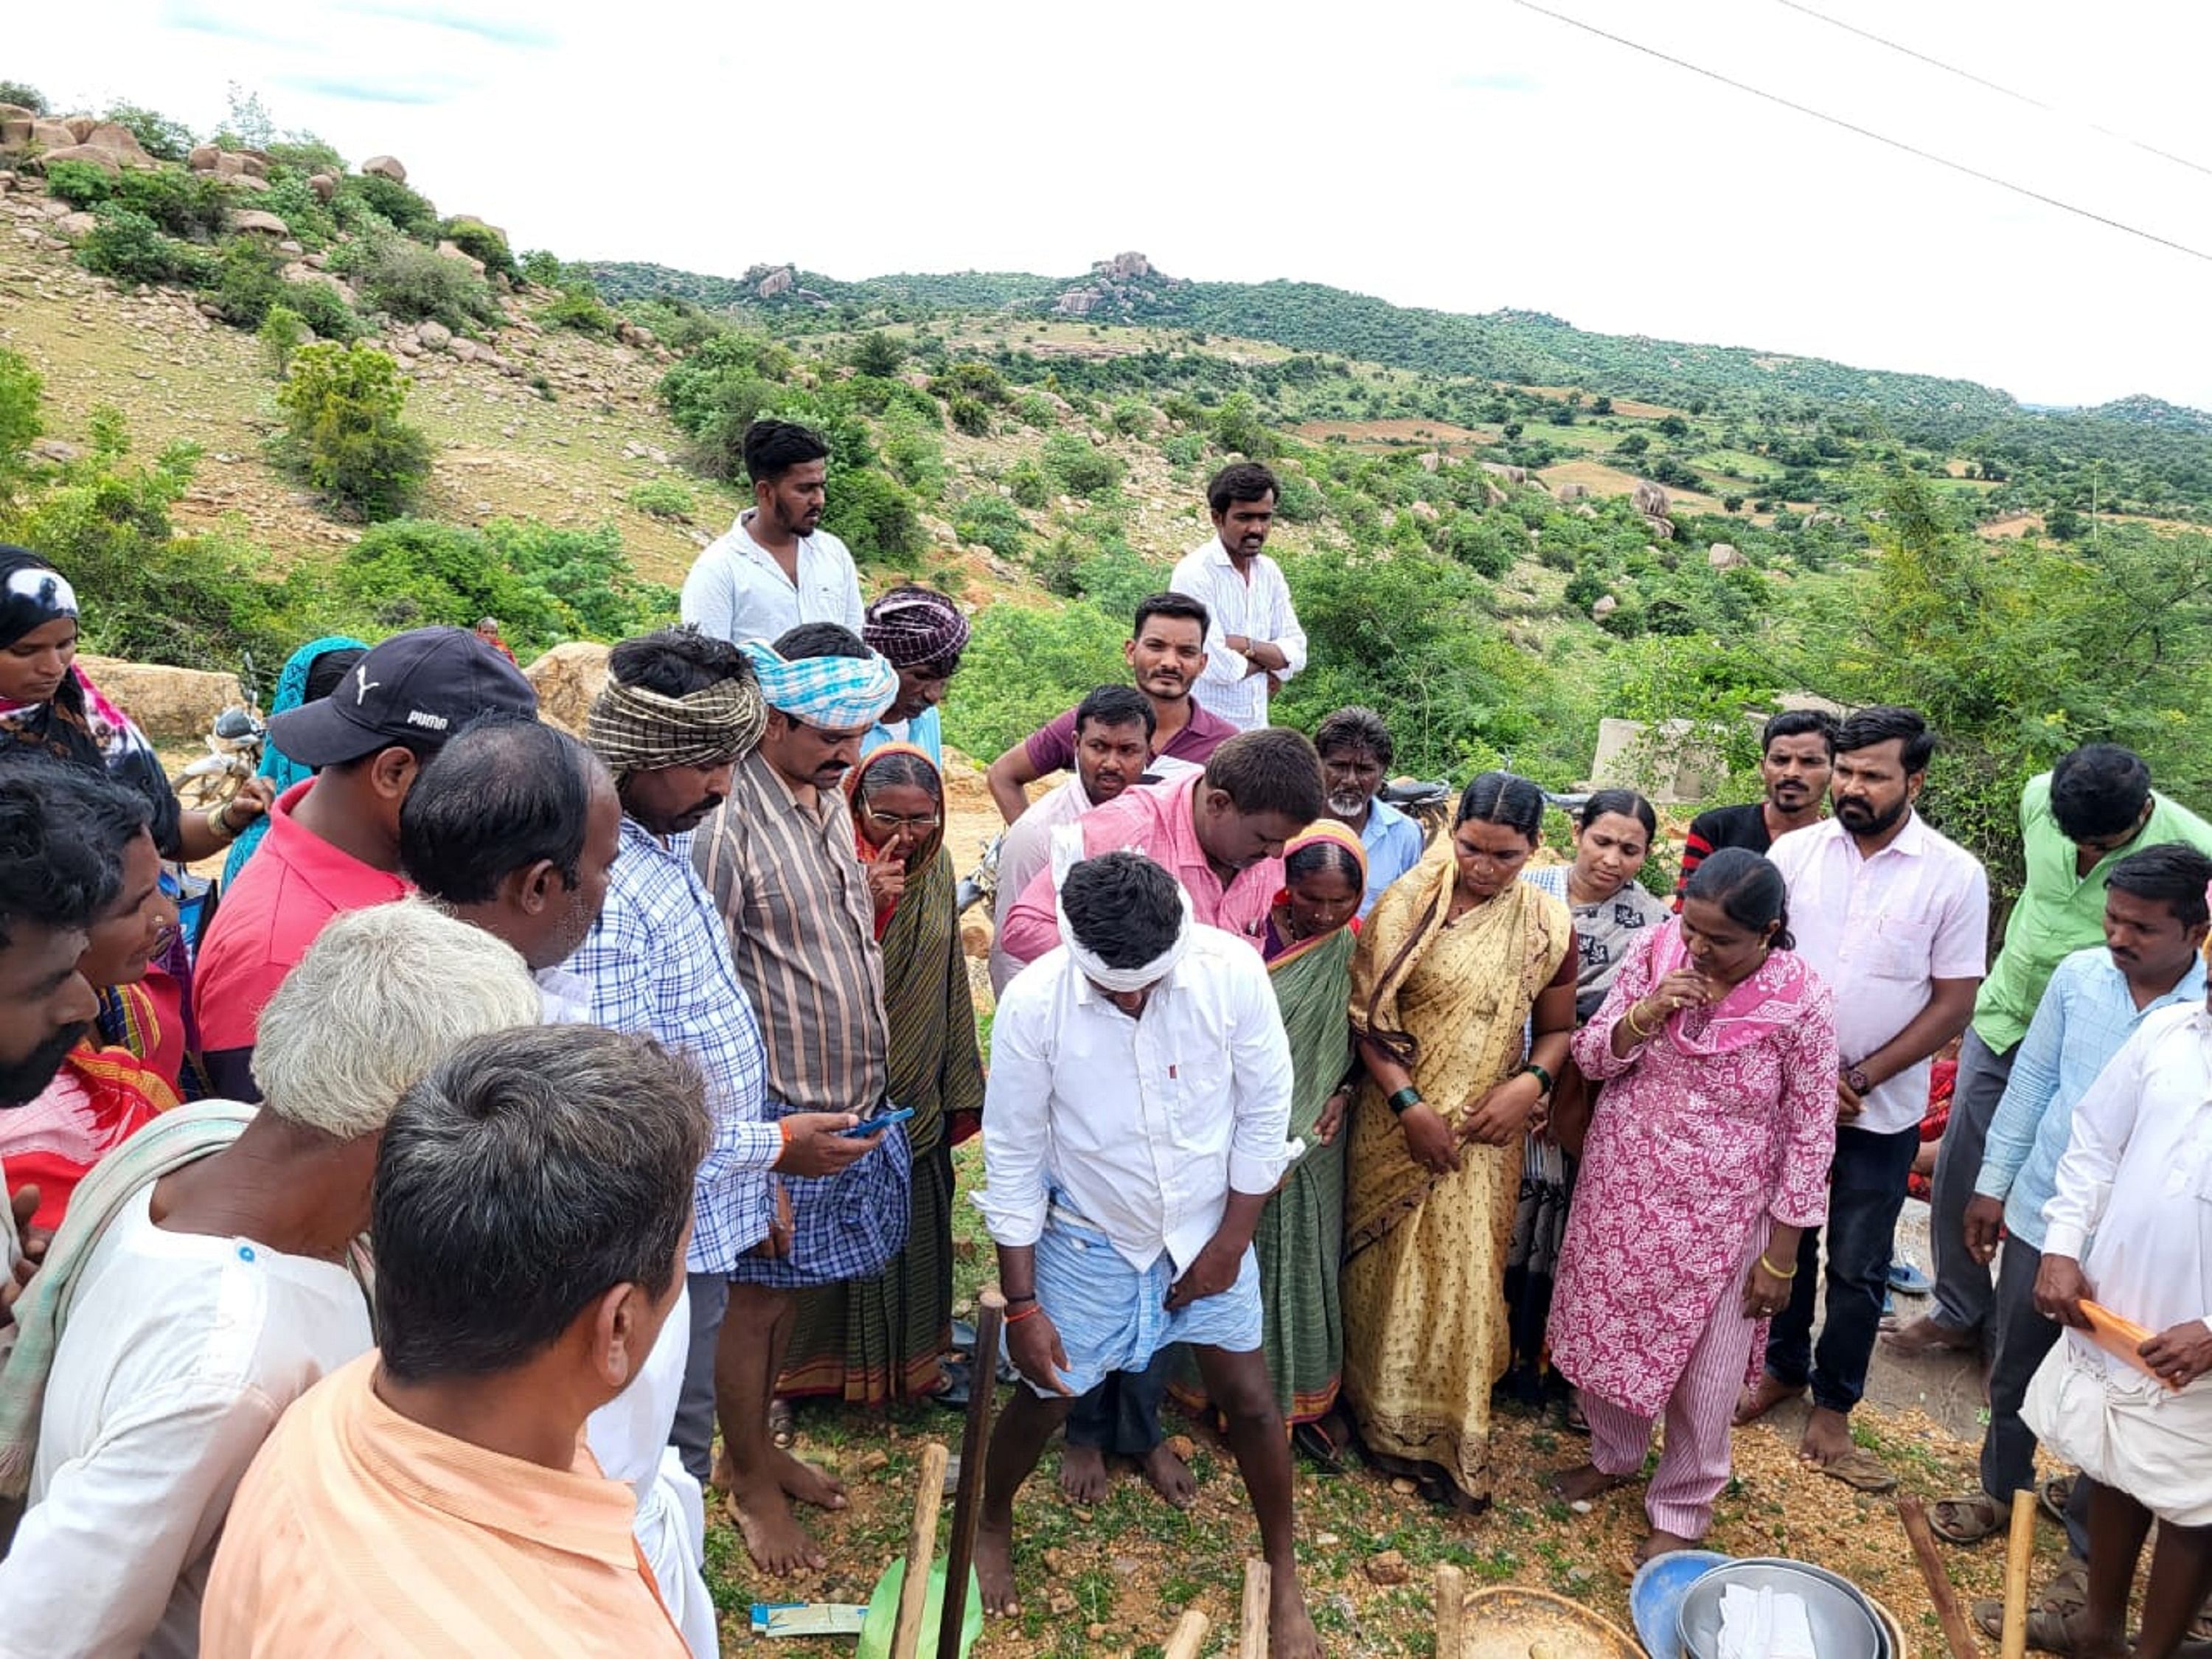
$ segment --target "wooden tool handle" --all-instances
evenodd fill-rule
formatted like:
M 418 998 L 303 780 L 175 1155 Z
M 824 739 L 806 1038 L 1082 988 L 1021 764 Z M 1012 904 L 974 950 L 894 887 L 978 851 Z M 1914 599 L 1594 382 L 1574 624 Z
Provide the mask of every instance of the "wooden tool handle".
M 2037 1499 L 2033 1492 L 2024 1489 L 2014 1492 L 2006 1557 L 2001 1651 L 2003 1659 L 2024 1659 L 2027 1649 L 2027 1623 L 2030 1608 L 2029 1572 L 2033 1545 Z
M 995 1398 L 997 1365 L 1006 1301 L 998 1286 L 990 1285 L 979 1292 L 975 1337 L 971 1353 L 969 1401 L 963 1434 L 936 1651 L 945 1659 L 958 1656 L 978 1525 Z
M 1241 1613 L 1239 1651 L 1242 1659 L 1267 1659 L 1272 1575 L 1264 1560 L 1248 1559 L 1245 1565 Z
M 1164 1649 L 1163 1659 L 1196 1659 L 1210 1630 L 1210 1623 L 1205 1613 L 1191 1608 L 1183 1613 L 1172 1631 Z
M 934 1553 L 944 1479 L 949 1458 L 948 1449 L 940 1443 L 932 1441 L 925 1446 L 921 1461 L 915 1509 L 890 1650 L 890 1659 L 915 1659 L 923 1622 L 927 1589 Z
M 1463 1626 L 1466 1594 L 1465 1576 L 1460 1567 L 1442 1562 L 1435 1569 L 1434 1583 L 1436 1631 L 1435 1659 L 1465 1659 Z
M 1959 1603 L 1920 1498 L 1904 1495 L 1896 1500 L 1897 1510 L 1954 1659 L 1980 1659 L 1979 1647 Z

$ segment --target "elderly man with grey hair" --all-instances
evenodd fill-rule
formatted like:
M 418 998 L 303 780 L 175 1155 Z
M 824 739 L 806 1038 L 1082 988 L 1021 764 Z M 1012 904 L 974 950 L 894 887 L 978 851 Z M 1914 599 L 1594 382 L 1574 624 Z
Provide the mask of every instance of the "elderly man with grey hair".
M 374 1297 L 379 1347 L 322 1381 L 286 1414 L 240 1486 L 208 1587 L 202 1639 L 208 1659 L 273 1655 L 607 1655 L 684 1659 L 687 1650 L 630 1538 L 630 1492 L 603 1474 L 580 1439 L 586 1418 L 632 1387 L 683 1293 L 696 1171 L 708 1137 L 698 1067 L 647 1037 L 581 1026 L 550 1026 L 491 1035 L 465 1044 L 401 1101 L 379 1150 L 373 1213 L 380 1260 Z
M 234 1487 L 283 1410 L 320 1377 L 372 1346 L 368 1305 L 349 1264 L 353 1242 L 368 1231 L 378 1141 L 400 1096 L 465 1037 L 537 1021 L 540 995 L 518 954 L 489 935 L 410 900 L 346 914 L 331 920 L 262 1012 L 253 1063 L 262 1107 L 205 1101 L 160 1117 L 110 1156 L 80 1186 L 42 1270 L 16 1309 L 22 1334 L 0 1379 L 0 1485 L 22 1491 L 16 1472 L 27 1468 L 29 1508 L 0 1571 L 0 1626 L 10 1650 L 169 1656 L 197 1653 L 203 1588 Z

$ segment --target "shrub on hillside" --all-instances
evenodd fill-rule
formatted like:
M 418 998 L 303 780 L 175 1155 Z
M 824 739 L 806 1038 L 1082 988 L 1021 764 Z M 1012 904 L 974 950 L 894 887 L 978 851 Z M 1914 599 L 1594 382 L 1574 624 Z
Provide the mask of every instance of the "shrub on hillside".
M 1008 399 L 1008 390 L 1003 376 L 991 365 L 973 359 L 952 362 L 941 374 L 933 377 L 928 388 L 933 394 L 949 400 L 963 393 L 988 404 L 1004 404 Z
M 956 429 L 968 436 L 988 436 L 993 424 L 989 408 L 981 399 L 966 393 L 956 393 L 948 400 L 947 408 L 951 423 Z
M 149 155 L 160 161 L 179 164 L 185 161 L 196 141 L 190 127 L 148 108 L 126 102 L 111 103 L 103 118 L 130 130 Z
M 94 210 L 98 222 L 78 245 L 75 258 L 89 271 L 124 283 L 196 284 L 207 277 L 211 265 L 205 252 L 165 234 L 148 216 L 108 202 Z
M 323 251 L 339 234 L 337 219 L 301 175 L 288 173 L 276 179 L 267 191 L 259 195 L 255 204 L 283 219 L 295 238 L 310 251 Z
M 215 301 L 225 320 L 237 326 L 258 329 L 287 291 L 278 258 L 257 238 L 241 235 L 226 240 L 218 252 L 215 278 Z
M 1070 432 L 1055 432 L 1047 438 L 1038 458 L 1045 475 L 1068 494 L 1087 499 L 1113 489 L 1121 480 L 1124 468 L 1117 458 L 1093 446 L 1087 439 Z
M 708 426 L 723 424 L 732 403 L 751 403 L 756 394 L 749 389 L 740 397 L 731 394 L 732 386 L 763 386 L 772 398 L 776 388 L 771 384 L 788 378 L 793 362 L 787 350 L 757 336 L 732 331 L 712 339 L 672 368 L 659 384 L 659 396 L 674 423 L 689 435 L 702 438 Z
M 1051 495 L 1050 483 L 1034 459 L 1024 457 L 1008 469 L 1004 477 L 1017 506 L 1040 511 L 1048 505 Z
M 348 176 L 342 183 L 339 196 L 353 195 L 404 234 L 418 240 L 433 240 L 438 233 L 439 217 L 434 205 L 425 198 L 405 185 L 374 173 Z
M 29 466 L 28 448 L 43 430 L 39 410 L 41 380 L 21 353 L 0 346 L 0 506 L 6 503 Z
M 910 412 L 902 409 L 884 420 L 882 445 L 884 464 L 891 475 L 923 501 L 934 501 L 942 495 L 949 477 L 941 443 L 935 432 Z
M 287 285 L 284 303 L 295 312 L 319 338 L 348 344 L 361 336 L 364 325 L 340 293 L 331 284 L 313 280 Z
M 909 568 L 928 544 L 912 498 L 890 477 L 872 468 L 833 469 L 822 525 L 847 543 L 857 560 Z
M 281 380 L 289 371 L 293 355 L 313 336 L 299 313 L 286 304 L 277 303 L 269 307 L 258 331 L 258 337 L 271 373 Z
M 1020 557 L 1030 539 L 1028 525 L 1012 502 L 996 495 L 976 495 L 962 502 L 954 520 L 955 531 L 963 543 L 985 545 L 1001 556 L 1011 559 Z
M 853 345 L 847 360 L 858 373 L 876 377 L 888 377 L 896 374 L 905 359 L 905 348 L 893 337 L 879 331 L 871 331 L 860 337 Z
M 370 306 L 406 323 L 433 319 L 458 332 L 494 321 L 500 313 L 487 282 L 466 264 L 398 237 L 381 238 L 355 263 L 354 281 L 358 290 Z
M 372 522 L 406 511 L 428 478 L 432 447 L 427 435 L 404 421 L 406 383 L 392 356 L 369 348 L 321 343 L 298 349 L 277 400 L 286 420 L 284 454 L 309 485 L 334 504 Z
M 1115 431 L 1126 436 L 1150 434 L 1157 423 L 1157 416 L 1152 405 L 1139 398 L 1128 397 L 1116 399 L 1111 406 L 1110 421 Z
M 347 172 L 347 162 L 335 147 L 307 132 L 294 132 L 283 140 L 271 142 L 261 148 L 270 158 L 273 172 L 279 170 L 305 177 L 324 171 L 342 178 Z
M 1528 549 L 1527 540 L 1518 531 L 1492 519 L 1463 513 L 1449 521 L 1444 547 L 1452 557 L 1483 576 L 1494 580 L 1508 574 L 1516 559 Z
M 526 252 L 520 258 L 520 269 L 525 281 L 539 286 L 558 287 L 565 278 L 565 266 L 560 259 L 548 250 L 539 249 Z
M 637 485 L 628 493 L 629 505 L 656 518 L 682 522 L 690 520 L 696 509 L 696 497 L 688 486 L 675 479 L 654 479 Z
M 536 317 L 543 326 L 568 329 L 603 339 L 613 335 L 618 320 L 600 299 L 595 289 L 586 280 L 568 283 L 554 301 L 540 309 Z
M 1224 399 L 1212 416 L 1212 434 L 1216 446 L 1225 453 L 1240 454 L 1255 460 L 1265 460 L 1275 455 L 1278 447 L 1273 434 L 1262 422 L 1257 404 L 1250 393 L 1239 392 Z
M 116 177 L 95 163 L 67 159 L 46 164 L 47 193 L 75 208 L 88 209 L 112 198 L 117 182 Z
M 210 240 L 222 228 L 232 200 L 229 185 L 216 178 L 194 174 L 180 168 L 129 169 L 112 182 L 112 199 L 117 205 L 142 213 L 167 234 L 194 240 Z
M 1127 681 L 1121 647 L 1128 632 L 1127 617 L 1113 617 L 1092 604 L 1077 602 L 1054 611 L 1001 603 L 985 606 L 975 617 L 966 660 L 981 667 L 962 677 L 960 694 L 944 710 L 945 739 L 969 754 L 994 756 L 1072 705 L 1098 684 Z
M 503 232 L 472 216 L 462 216 L 447 219 L 440 228 L 444 238 L 485 264 L 487 274 L 516 280 L 521 274 Z

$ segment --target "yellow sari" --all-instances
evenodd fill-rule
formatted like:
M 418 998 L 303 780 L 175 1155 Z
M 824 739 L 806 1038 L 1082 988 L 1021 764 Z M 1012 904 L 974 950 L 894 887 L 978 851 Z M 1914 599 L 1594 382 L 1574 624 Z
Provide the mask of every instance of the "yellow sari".
M 1351 1116 L 1343 1299 L 1346 1338 L 1344 1389 L 1368 1448 L 1389 1459 L 1441 1468 L 1472 1501 L 1486 1502 L 1490 1391 L 1510 1364 L 1510 1343 L 1502 1283 L 1522 1160 L 1522 1146 L 1462 1146 L 1461 1170 L 1438 1176 L 1414 1162 L 1382 1092 L 1369 1080 Z M 1534 1002 L 1573 945 L 1571 917 L 1559 900 L 1518 880 L 1447 926 L 1457 871 L 1449 839 L 1443 839 L 1382 897 L 1363 927 L 1352 974 L 1354 1030 L 1401 1054 L 1425 1100 L 1456 1130 L 1471 1103 L 1522 1064 Z

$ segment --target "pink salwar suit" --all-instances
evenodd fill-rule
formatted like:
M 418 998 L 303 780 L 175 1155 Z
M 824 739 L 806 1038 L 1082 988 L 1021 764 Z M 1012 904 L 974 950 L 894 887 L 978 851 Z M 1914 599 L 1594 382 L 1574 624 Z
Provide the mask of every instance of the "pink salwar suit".
M 1688 965 L 1677 920 L 1667 922 L 1623 965 L 1601 1010 L 1573 1040 L 1573 1055 L 1587 1078 L 1607 1084 L 1595 1109 L 1561 1256 L 1549 1334 L 1553 1364 L 1581 1389 L 1597 1469 L 1631 1476 L 1642 1468 L 1656 1420 L 1664 1416 L 1665 1445 L 1645 1501 L 1653 1528 L 1689 1540 L 1703 1537 L 1729 1473 L 1732 1409 L 1763 1346 L 1764 1322 L 1743 1316 L 1743 1285 L 1774 1224 L 1808 1227 L 1822 1222 L 1836 1127 L 1838 1056 L 1832 994 L 1795 954 L 1778 949 L 1714 1006 L 1676 1012 L 1655 1037 L 1616 1057 L 1610 1043 L 1616 1024 L 1668 973 Z

